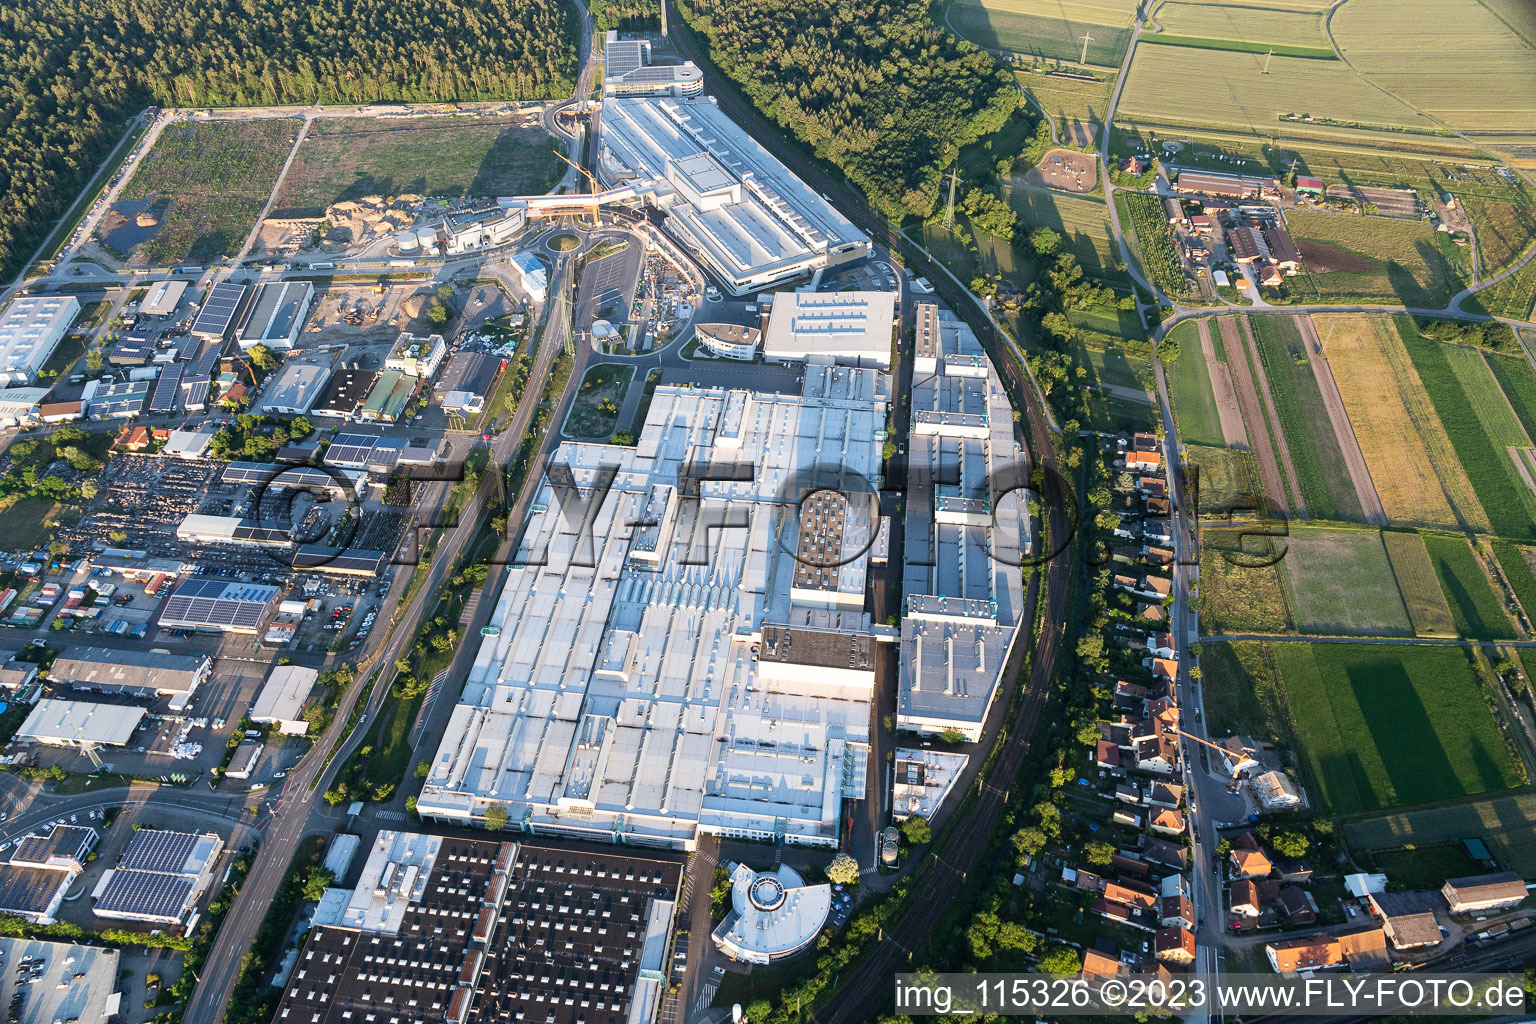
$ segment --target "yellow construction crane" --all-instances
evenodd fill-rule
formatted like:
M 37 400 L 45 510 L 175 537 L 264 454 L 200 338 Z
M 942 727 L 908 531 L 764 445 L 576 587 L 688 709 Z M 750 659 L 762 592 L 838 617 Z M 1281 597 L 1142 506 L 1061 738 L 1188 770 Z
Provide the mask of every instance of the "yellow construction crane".
M 596 200 L 596 193 L 601 191 L 593 175 L 585 168 L 574 163 L 563 153 L 556 149 L 555 154 L 562 160 L 586 178 L 592 192 L 591 212 L 595 223 L 598 217 L 600 203 Z
M 1258 762 L 1249 757 L 1243 755 L 1238 757 L 1228 782 L 1228 789 L 1236 791 L 1239 774 L 1249 767 L 1255 767 L 1259 766 Z M 1216 744 L 1174 727 L 1172 731 L 1176 734 L 1208 747 L 1217 752 L 1224 758 L 1233 757 L 1233 752 Z

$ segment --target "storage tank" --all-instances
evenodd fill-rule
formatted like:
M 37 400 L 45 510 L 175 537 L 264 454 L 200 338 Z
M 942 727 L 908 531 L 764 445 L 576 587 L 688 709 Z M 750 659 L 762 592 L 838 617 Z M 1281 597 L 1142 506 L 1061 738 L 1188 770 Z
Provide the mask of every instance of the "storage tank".
M 396 235 L 395 239 L 398 250 L 402 253 L 414 253 L 418 251 L 420 245 L 415 231 L 407 231 Z

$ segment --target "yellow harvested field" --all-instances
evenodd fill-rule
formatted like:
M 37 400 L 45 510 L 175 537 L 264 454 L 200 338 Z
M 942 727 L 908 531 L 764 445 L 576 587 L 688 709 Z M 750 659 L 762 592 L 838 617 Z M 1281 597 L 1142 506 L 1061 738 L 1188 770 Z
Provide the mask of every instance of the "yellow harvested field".
M 1323 13 L 1319 11 L 1277 10 L 1251 7 L 1237 7 L 1213 3 L 1164 3 L 1156 10 L 1156 22 L 1164 32 L 1176 36 L 1323 47 L 1329 46 L 1323 28 Z
M 1051 74 L 1018 72 L 1016 76 L 1019 86 L 1053 120 L 1065 119 L 1069 122 L 1102 123 L 1106 111 L 1115 76 L 1111 75 L 1103 81 L 1090 82 Z
M 1350 0 L 1339 8 L 1331 24 L 1333 36 L 1346 58 L 1366 78 L 1449 125 L 1459 129 L 1508 130 L 1528 129 L 1536 123 L 1536 89 L 1531 89 L 1531 69 L 1536 66 L 1536 42 L 1519 34 L 1536 32 L 1528 1 L 1484 2 L 1480 0 Z
M 1457 635 L 1454 619 L 1421 537 L 1415 533 L 1383 532 L 1382 538 L 1404 603 L 1417 637 L 1453 637 Z
M 1344 62 L 1279 56 L 1270 57 L 1269 75 L 1263 74 L 1266 54 L 1212 50 L 1180 46 L 1138 45 L 1116 116 L 1170 123 L 1196 123 L 1277 133 L 1282 127 L 1281 116 L 1299 114 L 1368 126 L 1397 126 L 1434 130 L 1435 124 L 1397 100 L 1382 93 L 1352 71 Z
M 1034 17 L 1053 18 L 1075 23 L 1082 22 L 1112 26 L 1129 26 L 1134 18 L 1138 7 L 1137 0 L 1049 0 L 976 0 L 985 8 L 992 11 L 1029 15 Z
M 1488 521 L 1408 357 L 1390 323 L 1369 315 L 1338 314 L 1314 316 L 1316 328 L 1386 515 L 1393 524 L 1458 528 L 1464 523 L 1482 531 L 1489 529 Z

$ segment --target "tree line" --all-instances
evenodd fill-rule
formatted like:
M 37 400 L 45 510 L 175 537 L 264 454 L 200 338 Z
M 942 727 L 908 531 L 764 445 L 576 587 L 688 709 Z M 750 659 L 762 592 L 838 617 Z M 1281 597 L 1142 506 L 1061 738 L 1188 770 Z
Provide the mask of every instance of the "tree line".
M 130 116 L 147 106 L 202 106 L 544 98 L 566 95 L 574 85 L 576 14 L 568 0 L 442 0 L 429 6 L 396 4 L 383 0 L 20 0 L 0 5 L 0 272 L 8 277 L 18 269 L 118 142 Z
M 944 169 L 954 161 L 960 148 L 1001 127 L 1018 102 L 1010 74 L 985 51 L 933 23 L 926 3 L 908 0 L 681 0 L 677 5 L 689 27 L 706 39 L 712 61 L 743 90 L 750 102 L 822 157 L 842 169 L 877 209 L 894 218 L 931 215 L 938 200 Z

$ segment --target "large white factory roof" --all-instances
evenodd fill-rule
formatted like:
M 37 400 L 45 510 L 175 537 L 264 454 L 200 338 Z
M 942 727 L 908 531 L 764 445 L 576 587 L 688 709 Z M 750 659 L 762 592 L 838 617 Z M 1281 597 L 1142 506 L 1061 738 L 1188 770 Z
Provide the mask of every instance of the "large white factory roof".
M 611 184 L 646 184 L 655 203 L 669 212 L 665 226 L 723 277 L 737 294 L 868 253 L 867 237 L 718 109 L 712 98 L 689 100 L 647 97 L 606 100 L 601 125 L 600 173 Z
M 307 723 L 299 716 L 318 677 L 317 670 L 294 665 L 276 666 L 271 672 L 250 708 L 249 716 L 254 722 L 276 724 L 281 733 L 303 735 L 307 730 Z
M 25 384 L 33 378 L 47 361 L 82 307 L 74 295 L 18 296 L 0 315 L 0 385 Z
M 763 342 L 763 354 L 771 359 L 833 362 L 849 365 L 888 367 L 890 363 L 897 293 L 874 291 L 835 292 L 782 292 L 774 294 L 768 325 Z
M 120 746 L 127 744 L 146 712 L 142 707 L 45 698 L 37 703 L 17 734 L 17 738 L 57 746 L 76 746 L 82 744 Z
M 898 727 L 931 734 L 955 727 L 974 739 L 979 735 L 1019 629 L 1023 608 L 1021 556 L 1029 550 L 1025 455 L 1016 437 L 1011 407 L 999 378 L 972 331 L 947 311 L 926 303 L 917 305 L 912 422 L 909 445 L 904 568 L 904 603 L 898 695 Z
M 417 808 L 426 819 L 479 820 L 493 803 L 541 833 L 692 847 L 698 832 L 835 846 L 841 801 L 864 794 L 873 664 L 854 656 L 873 630 L 862 605 L 793 601 L 799 499 L 817 489 L 857 490 L 880 472 L 879 432 L 887 413 L 877 372 L 813 365 L 806 370 L 805 397 L 665 386 L 658 388 L 636 448 L 564 443 L 537 492 L 519 553 L 507 575 L 492 622 L 436 753 Z M 759 665 L 755 647 L 769 625 L 803 629 L 795 643 L 812 656 Z M 816 664 L 840 635 L 843 655 L 837 671 Z M 587 527 L 575 531 L 563 502 L 587 506 Z

